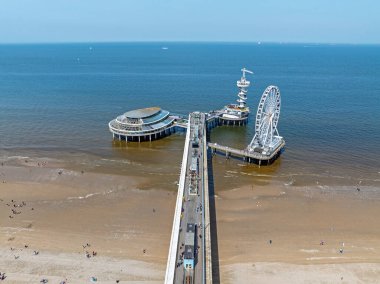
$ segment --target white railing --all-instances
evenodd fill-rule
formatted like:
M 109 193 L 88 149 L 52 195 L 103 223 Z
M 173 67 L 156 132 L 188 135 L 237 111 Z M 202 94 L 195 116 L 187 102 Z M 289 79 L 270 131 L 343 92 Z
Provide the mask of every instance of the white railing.
M 111 132 L 119 135 L 130 136 L 141 136 L 158 133 L 164 130 L 175 126 L 174 124 L 174 120 L 169 123 L 159 128 L 154 129 L 150 130 L 141 130 L 137 131 L 133 130 L 123 129 L 116 128 L 112 123 L 113 122 L 112 120 L 109 124 L 109 128 Z
M 181 214 L 185 183 L 187 164 L 188 154 L 188 150 L 190 142 L 190 114 L 189 117 L 188 124 L 185 143 L 183 157 L 182 161 L 181 172 L 178 189 L 177 198 L 174 217 L 173 222 L 171 238 L 168 257 L 165 279 L 165 284 L 173 284 L 174 280 L 176 264 L 177 251 L 178 245 L 179 231 L 181 219 Z

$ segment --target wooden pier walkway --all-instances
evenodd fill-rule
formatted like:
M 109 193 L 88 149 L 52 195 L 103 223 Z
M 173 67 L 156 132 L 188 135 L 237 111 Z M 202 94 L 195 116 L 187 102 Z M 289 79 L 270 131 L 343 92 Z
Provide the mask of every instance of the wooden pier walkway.
M 208 147 L 212 150 L 213 153 L 219 152 L 224 153 L 227 158 L 231 156 L 237 157 L 242 159 L 247 162 L 259 164 L 259 165 L 264 164 L 268 165 L 275 161 L 281 153 L 285 145 L 285 141 L 282 141 L 279 145 L 270 155 L 266 155 L 258 152 L 253 151 L 249 151 L 247 148 L 243 150 L 230 147 L 217 144 L 218 143 L 208 143 Z
M 178 191 L 167 264 L 165 279 L 165 284 L 213 284 L 211 248 L 210 213 L 209 198 L 207 152 L 207 126 L 205 114 L 198 112 L 190 113 L 186 128 L 187 130 Z M 194 228 L 194 230 L 189 230 L 189 228 Z

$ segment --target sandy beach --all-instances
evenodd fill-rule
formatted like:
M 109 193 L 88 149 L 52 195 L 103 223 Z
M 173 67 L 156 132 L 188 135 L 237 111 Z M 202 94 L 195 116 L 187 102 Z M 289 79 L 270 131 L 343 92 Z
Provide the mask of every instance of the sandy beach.
M 146 179 L 139 177 L 80 172 L 60 168 L 51 163 L 47 166 L 40 166 L 29 160 L 26 166 L 1 166 L 2 183 L 0 183 L 0 212 L 1 216 L 0 261 L 1 272 L 6 272 L 8 283 L 35 283 L 44 278 L 56 281 L 68 279 L 69 283 L 87 283 L 92 276 L 96 276 L 100 283 L 115 283 L 116 280 L 161 283 L 164 275 L 175 198 L 175 193 L 158 189 L 140 190 L 138 185 L 146 183 Z M 90 253 L 90 258 L 86 258 L 86 251 Z M 33 254 L 38 250 L 38 255 Z
M 355 187 L 297 187 L 278 185 L 276 186 L 264 186 L 244 187 L 221 192 L 216 197 L 221 283 L 378 283 L 380 276 L 380 230 L 378 218 L 380 201 L 379 189 L 370 187 L 361 187 L 359 192 Z
M 148 185 L 157 183 L 150 176 L 123 175 L 75 170 L 66 163 L 38 159 L 21 160 L 1 165 L 0 202 L 0 269 L 7 274 L 6 283 L 38 283 L 43 277 L 54 283 L 67 279 L 69 283 L 90 283 L 90 277 L 96 277 L 99 283 L 149 283 L 163 283 L 176 196 L 176 190 Z M 353 186 L 295 186 L 273 181 L 269 184 L 240 186 L 235 188 L 226 188 L 222 184 L 224 179 L 218 178 L 215 182 L 220 275 L 220 283 L 377 283 L 380 278 L 380 228 L 378 218 L 380 211 L 380 193 L 378 187 L 362 186 L 359 191 Z M 175 176 L 166 177 L 168 183 L 175 183 Z

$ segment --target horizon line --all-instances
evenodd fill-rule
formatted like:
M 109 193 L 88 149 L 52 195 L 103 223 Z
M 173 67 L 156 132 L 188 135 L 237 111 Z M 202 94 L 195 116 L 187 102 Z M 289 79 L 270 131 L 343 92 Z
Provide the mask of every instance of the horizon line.
M 275 44 L 282 45 L 280 44 L 289 45 L 293 44 L 296 45 L 304 44 L 313 45 L 353 45 L 357 46 L 358 45 L 375 46 L 380 45 L 380 43 L 370 43 L 372 42 L 364 43 L 338 42 L 321 42 L 283 41 L 235 41 L 213 40 L 209 41 L 203 40 L 124 40 L 120 41 L 116 40 L 114 41 L 47 41 L 25 42 L 0 42 L 0 45 L 42 45 L 44 44 L 49 45 L 72 44 L 107 44 L 114 43 L 112 44 L 135 43 L 197 43 L 204 43 L 239 44 L 255 44 L 259 45 L 266 44 Z

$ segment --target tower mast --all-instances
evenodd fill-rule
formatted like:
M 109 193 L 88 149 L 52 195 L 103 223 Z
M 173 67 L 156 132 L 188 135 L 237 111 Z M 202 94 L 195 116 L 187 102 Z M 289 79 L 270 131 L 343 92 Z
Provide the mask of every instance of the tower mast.
M 246 80 L 246 73 L 253 74 L 253 72 L 245 68 L 241 69 L 242 73 L 242 75 L 241 80 L 237 81 L 237 86 L 239 89 L 238 97 L 237 102 L 238 102 L 238 106 L 240 109 L 244 109 L 246 106 L 247 94 L 246 96 L 247 90 L 248 86 L 249 88 L 250 82 L 251 81 Z

